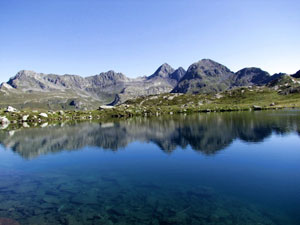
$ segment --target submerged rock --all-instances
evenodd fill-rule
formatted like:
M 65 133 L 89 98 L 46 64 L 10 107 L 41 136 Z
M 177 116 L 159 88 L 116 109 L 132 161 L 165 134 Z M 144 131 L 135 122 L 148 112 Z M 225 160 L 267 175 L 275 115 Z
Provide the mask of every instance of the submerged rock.
M 18 222 L 12 219 L 8 218 L 0 218 L 0 225 L 20 225 Z
M 59 198 L 52 195 L 47 195 L 43 197 L 43 201 L 49 204 L 58 204 L 59 202 Z

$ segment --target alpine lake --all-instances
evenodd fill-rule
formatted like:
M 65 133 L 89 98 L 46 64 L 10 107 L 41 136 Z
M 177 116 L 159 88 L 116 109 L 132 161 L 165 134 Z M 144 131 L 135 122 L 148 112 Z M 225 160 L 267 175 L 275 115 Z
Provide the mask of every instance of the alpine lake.
M 188 115 L 170 115 L 166 117 L 145 118 L 139 117 L 105 123 L 95 122 L 50 125 L 46 126 L 13 130 L 4 129 L 0 131 L 0 224 L 43 225 L 71 224 L 140 225 L 197 225 L 300 225 L 300 110 L 277 110 L 271 111 L 204 113 Z

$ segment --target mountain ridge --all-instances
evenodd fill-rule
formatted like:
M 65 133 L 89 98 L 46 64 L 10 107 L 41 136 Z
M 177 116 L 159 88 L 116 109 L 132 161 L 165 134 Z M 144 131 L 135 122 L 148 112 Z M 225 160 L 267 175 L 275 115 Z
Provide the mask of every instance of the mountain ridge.
M 38 73 L 31 70 L 21 70 L 7 82 L 3 82 L 0 86 L 0 105 L 4 105 L 8 103 L 8 99 L 21 105 L 26 99 L 27 105 L 23 103 L 24 107 L 29 106 L 31 101 L 37 107 L 51 104 L 57 104 L 64 108 L 68 108 L 70 103 L 78 102 L 76 108 L 93 108 L 102 104 L 119 104 L 129 99 L 141 96 L 153 95 L 165 93 L 188 93 L 192 94 L 201 93 L 216 93 L 237 87 L 248 86 L 260 86 L 265 85 L 285 75 L 284 73 L 272 75 L 262 69 L 255 67 L 248 67 L 235 72 L 223 65 L 210 59 L 203 59 L 192 64 L 186 72 L 182 67 L 175 69 L 166 63 L 162 64 L 152 75 L 134 78 L 130 78 L 122 73 L 111 70 L 94 75 L 84 77 L 77 75 L 66 74 L 62 75 Z M 290 76 L 298 79 L 300 71 Z

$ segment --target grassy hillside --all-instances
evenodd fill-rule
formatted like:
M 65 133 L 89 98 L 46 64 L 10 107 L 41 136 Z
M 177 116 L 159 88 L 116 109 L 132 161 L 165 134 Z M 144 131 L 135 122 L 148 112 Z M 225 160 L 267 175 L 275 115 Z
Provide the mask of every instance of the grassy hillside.
M 46 92 L 28 92 L 10 91 L 8 95 L 4 92 L 0 92 L 0 109 L 8 106 L 12 106 L 18 109 L 34 109 L 41 110 L 45 109 L 50 110 L 61 110 L 83 109 L 85 108 L 90 110 L 98 107 L 103 104 L 113 101 L 114 97 L 115 96 L 103 95 L 103 99 L 105 99 L 105 102 L 102 102 L 90 96 L 85 95 L 82 93 L 74 92 L 70 90 L 68 91 Z
M 151 96 L 127 101 L 126 104 L 136 107 L 157 108 L 164 109 L 168 111 L 172 110 L 176 112 L 181 112 L 185 110 L 192 111 L 207 111 L 208 109 L 211 111 L 244 110 L 248 110 L 252 109 L 254 105 L 259 106 L 263 109 L 289 107 L 300 107 L 300 94 L 296 93 L 287 95 L 283 95 L 272 89 L 264 87 L 257 87 L 251 88 L 241 88 L 230 90 L 217 94 L 165 94 L 157 96 Z

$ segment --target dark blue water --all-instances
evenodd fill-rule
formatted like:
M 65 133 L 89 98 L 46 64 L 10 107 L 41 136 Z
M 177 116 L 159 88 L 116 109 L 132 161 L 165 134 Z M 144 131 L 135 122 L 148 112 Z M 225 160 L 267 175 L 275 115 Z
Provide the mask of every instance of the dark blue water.
M 300 111 L 277 111 L 275 112 L 257 112 L 201 114 L 186 116 L 161 117 L 150 119 L 139 118 L 109 123 L 88 123 L 69 125 L 55 125 L 44 128 L 20 128 L 16 130 L 0 130 L 0 198 L 0 223 L 5 217 L 23 224 L 243 224 L 296 224 L 300 223 Z

